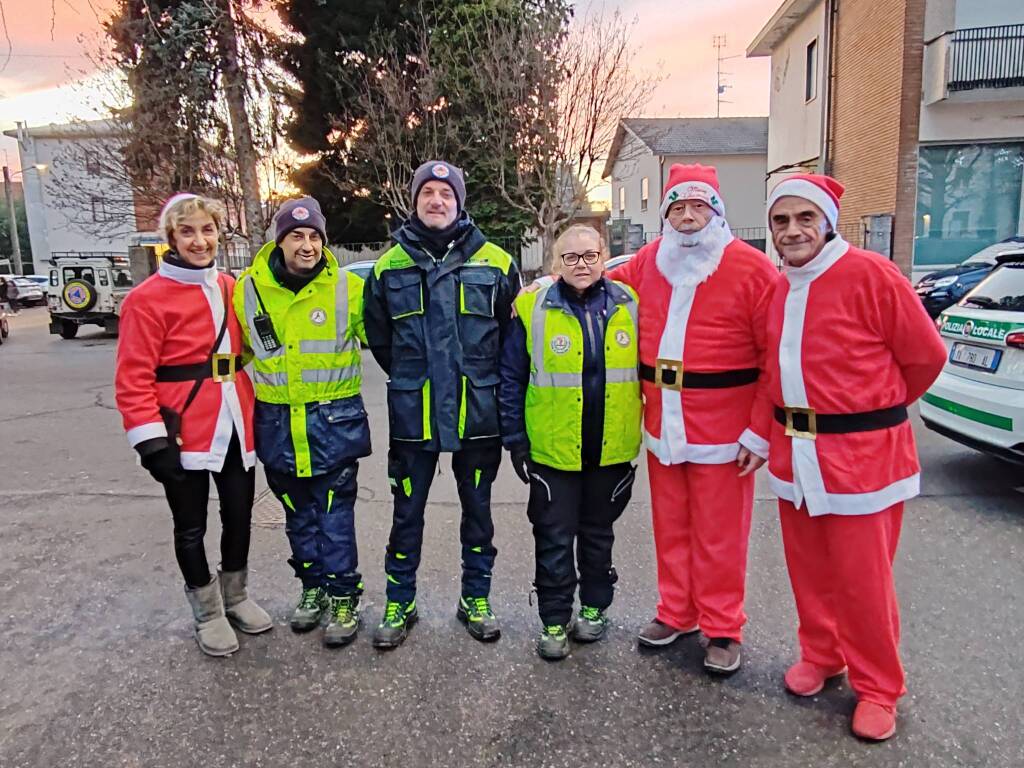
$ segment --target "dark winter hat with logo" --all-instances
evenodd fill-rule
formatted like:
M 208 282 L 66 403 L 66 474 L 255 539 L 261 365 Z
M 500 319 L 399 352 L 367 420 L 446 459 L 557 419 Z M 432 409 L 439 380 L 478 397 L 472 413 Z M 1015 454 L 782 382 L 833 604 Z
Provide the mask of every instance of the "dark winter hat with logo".
M 459 168 L 447 162 L 438 160 L 431 160 L 422 164 L 415 172 L 411 187 L 413 209 L 415 208 L 418 195 L 423 185 L 429 181 L 443 181 L 451 187 L 455 195 L 459 212 L 464 208 L 466 189 L 463 171 Z
M 326 221 L 317 200 L 311 197 L 304 197 L 299 199 L 289 200 L 281 205 L 274 219 L 275 229 L 275 242 L 279 244 L 288 233 L 297 228 L 306 227 L 317 231 L 325 243 L 327 239 L 326 234 Z

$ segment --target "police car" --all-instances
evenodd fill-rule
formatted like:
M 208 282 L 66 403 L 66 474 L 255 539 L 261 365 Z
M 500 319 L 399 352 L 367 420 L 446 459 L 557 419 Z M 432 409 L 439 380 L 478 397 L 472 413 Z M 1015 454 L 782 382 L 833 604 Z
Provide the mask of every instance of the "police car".
M 998 255 L 996 269 L 957 304 L 944 310 L 937 320 L 937 324 L 949 354 L 944 370 L 921 400 L 921 416 L 927 427 L 965 445 L 1024 465 L 1024 248 Z

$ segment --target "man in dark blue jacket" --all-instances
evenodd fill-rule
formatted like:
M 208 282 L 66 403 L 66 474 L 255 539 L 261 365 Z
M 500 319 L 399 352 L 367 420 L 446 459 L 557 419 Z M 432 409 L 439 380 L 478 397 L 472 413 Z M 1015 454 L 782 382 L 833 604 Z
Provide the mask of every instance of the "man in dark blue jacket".
M 511 318 L 511 305 L 520 287 L 519 273 L 510 255 L 487 241 L 464 210 L 465 184 L 462 171 L 446 162 L 430 161 L 417 168 L 411 189 L 414 213 L 393 235 L 396 245 L 380 257 L 365 286 L 364 316 L 367 340 L 375 358 L 388 375 L 389 450 L 388 473 L 394 500 L 394 518 L 386 555 L 387 599 L 383 618 L 374 635 L 374 645 L 380 649 L 400 646 L 416 618 L 416 577 L 423 535 L 425 503 L 441 452 L 450 452 L 462 508 L 462 593 L 456 613 L 473 637 L 486 642 L 500 637 L 500 628 L 489 602 L 490 582 L 495 556 L 490 498 L 501 455 L 497 393 L 500 341 Z

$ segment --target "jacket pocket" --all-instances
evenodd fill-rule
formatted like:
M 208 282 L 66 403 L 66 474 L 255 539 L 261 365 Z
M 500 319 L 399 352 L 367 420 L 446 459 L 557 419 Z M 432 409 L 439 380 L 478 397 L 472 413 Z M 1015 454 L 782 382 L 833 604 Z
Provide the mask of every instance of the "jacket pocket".
M 496 391 L 500 378 L 497 372 L 480 372 L 468 371 L 461 377 L 460 432 L 460 439 L 473 439 L 499 436 L 499 416 Z
M 361 396 L 354 396 L 316 405 L 307 416 L 307 439 L 309 443 L 312 467 L 320 471 L 328 471 L 343 464 L 371 454 L 370 434 L 367 416 Z
M 295 455 L 287 406 L 256 401 L 253 420 L 255 448 L 259 460 L 270 469 L 283 474 L 294 474 L 296 470 Z
M 459 320 L 460 338 L 465 357 L 471 359 L 494 359 L 498 354 L 498 343 L 499 327 L 495 314 L 498 275 L 494 270 L 486 268 L 465 268 L 460 271 Z
M 421 441 L 430 439 L 430 382 L 425 376 L 414 378 L 405 378 L 393 377 L 387 384 L 387 395 L 390 439 L 404 441 Z
M 387 302 L 391 318 L 395 320 L 414 315 L 423 314 L 423 292 L 420 274 L 418 270 L 387 273 L 385 280 L 387 291 Z

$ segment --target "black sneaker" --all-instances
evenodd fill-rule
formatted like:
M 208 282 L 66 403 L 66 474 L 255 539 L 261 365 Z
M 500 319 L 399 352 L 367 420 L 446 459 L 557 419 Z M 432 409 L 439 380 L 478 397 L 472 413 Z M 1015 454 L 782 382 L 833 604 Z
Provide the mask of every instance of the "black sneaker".
M 357 635 L 360 623 L 359 604 L 359 595 L 347 595 L 345 596 L 331 596 L 329 612 L 330 620 L 324 631 L 323 641 L 325 646 L 332 647 L 340 647 L 351 643 Z
M 470 635 L 477 640 L 484 642 L 492 642 L 500 638 L 501 633 L 499 623 L 491 608 L 487 597 L 461 597 L 457 610 L 457 618 L 465 624 Z
M 544 627 L 537 640 L 536 648 L 539 656 L 547 660 L 561 660 L 567 657 L 570 652 L 569 637 L 570 625 L 550 625 Z
M 418 618 L 415 601 L 404 603 L 390 600 L 385 603 L 384 615 L 373 636 L 373 646 L 382 649 L 396 648 L 402 644 L 406 638 L 410 629 L 416 622 Z
M 578 642 L 585 643 L 599 641 L 605 636 L 609 621 L 602 610 L 589 606 L 581 606 L 573 632 L 573 638 Z
M 290 627 L 297 632 L 304 632 L 312 630 L 319 625 L 323 614 L 328 605 L 328 598 L 326 592 L 320 587 L 313 587 L 309 588 L 303 588 L 300 599 L 290 619 Z

